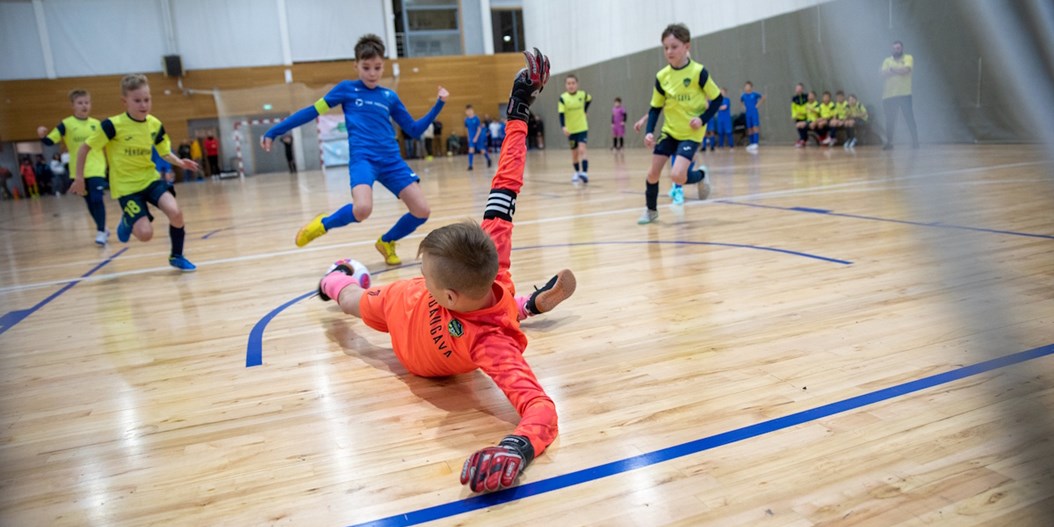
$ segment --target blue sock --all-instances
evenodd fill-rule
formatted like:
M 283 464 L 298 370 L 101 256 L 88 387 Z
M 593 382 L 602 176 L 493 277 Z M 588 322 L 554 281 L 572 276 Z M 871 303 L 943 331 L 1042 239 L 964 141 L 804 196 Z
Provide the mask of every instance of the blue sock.
M 353 213 L 353 203 L 349 203 L 328 216 L 322 219 L 322 223 L 328 232 L 333 228 L 341 227 L 357 221 Z
M 750 139 L 752 144 L 756 144 L 758 143 L 759 135 L 758 133 L 753 133 L 755 134 L 751 134 Z
M 580 163 L 576 162 L 572 164 L 576 173 L 580 172 Z
M 89 194 L 84 197 L 90 214 L 95 223 L 97 230 L 101 232 L 106 230 L 105 225 L 105 203 L 103 198 L 102 191 L 89 190 Z
M 471 153 L 468 154 L 468 167 L 472 169 L 473 165 L 474 153 L 469 152 Z
M 581 162 L 582 168 L 583 173 L 588 173 L 588 168 L 589 164 L 588 160 L 582 160 Z
M 491 159 L 487 150 L 484 150 L 484 155 L 487 162 L 490 163 L 491 161 Z
M 690 170 L 687 174 L 686 184 L 692 184 L 699 183 L 704 178 L 704 174 L 702 170 Z
M 396 241 L 403 238 L 411 233 L 427 221 L 428 218 L 419 218 L 407 212 L 396 222 L 388 232 L 381 236 L 382 241 L 387 242 Z

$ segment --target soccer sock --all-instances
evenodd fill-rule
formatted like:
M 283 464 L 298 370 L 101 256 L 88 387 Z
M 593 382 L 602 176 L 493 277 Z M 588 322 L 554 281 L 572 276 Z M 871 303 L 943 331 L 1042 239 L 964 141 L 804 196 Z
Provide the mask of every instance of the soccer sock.
M 588 173 L 588 170 L 589 164 L 588 160 L 583 160 L 581 161 L 582 169 L 583 173 Z
M 751 144 L 758 144 L 759 138 L 759 134 L 757 133 L 753 133 L 755 134 L 751 134 Z
M 409 213 L 405 213 L 392 227 L 388 232 L 381 236 L 381 241 L 388 242 L 400 240 L 411 233 L 427 221 L 428 218 L 419 218 Z
M 334 300 L 339 302 L 339 294 L 344 288 L 350 285 L 358 285 L 358 281 L 355 277 L 339 272 L 331 272 L 323 278 L 320 285 L 323 292 L 327 296 Z
M 580 172 L 580 163 L 576 162 L 572 164 L 573 165 L 575 172 L 578 173 Z
M 106 230 L 105 223 L 105 205 L 101 196 L 93 196 L 89 193 L 85 198 L 89 212 L 97 227 L 97 231 L 102 232 Z
M 185 236 L 185 227 L 176 228 L 170 225 L 169 228 L 172 249 L 171 256 L 174 257 L 182 256 Z
M 692 170 L 687 173 L 687 177 L 686 184 L 693 184 L 701 182 L 705 177 L 705 173 L 701 168 L 696 170 Z
M 328 216 L 324 217 L 321 221 L 327 232 L 333 228 L 341 227 L 357 221 L 353 213 L 353 203 L 349 203 Z
M 487 150 L 484 150 L 483 155 L 484 153 L 485 158 L 488 163 L 488 167 L 491 160 L 491 159 Z
M 654 183 L 646 182 L 646 207 L 650 210 L 654 211 L 657 210 L 657 198 L 659 190 L 659 186 L 658 182 Z
M 846 129 L 847 137 L 850 139 L 855 139 L 855 128 L 853 127 L 847 127 Z
M 468 156 L 468 165 L 470 169 L 473 165 L 474 153 L 469 153 Z
M 803 142 L 806 142 L 808 138 L 808 134 L 807 129 L 803 128 L 798 128 L 799 139 Z

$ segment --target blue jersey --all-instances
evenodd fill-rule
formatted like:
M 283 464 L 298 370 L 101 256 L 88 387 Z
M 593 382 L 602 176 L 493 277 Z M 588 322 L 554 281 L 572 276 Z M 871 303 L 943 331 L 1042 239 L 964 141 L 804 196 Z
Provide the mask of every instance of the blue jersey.
M 727 97 L 722 97 L 721 105 L 724 106 L 724 109 L 719 109 L 717 116 L 718 121 L 727 121 L 731 122 L 732 117 L 731 110 L 731 100 Z
M 481 123 L 479 115 L 465 118 L 465 126 L 467 130 L 468 141 L 470 145 L 475 143 L 485 138 L 486 134 L 484 132 L 480 132 L 479 139 L 476 139 L 476 134 L 480 127 Z
M 757 103 L 763 95 L 755 91 L 750 93 L 745 93 L 741 94 L 741 101 L 745 104 L 747 114 L 755 114 L 758 112 Z
M 419 138 L 440 112 L 445 103 L 439 99 L 428 114 L 415 122 L 395 92 L 383 87 L 368 88 L 362 81 L 343 80 L 312 106 L 302 109 L 269 130 L 265 136 L 273 139 L 284 134 L 293 128 L 306 123 L 327 112 L 338 105 L 342 107 L 348 132 L 349 154 L 350 158 L 375 159 L 401 156 L 391 121 L 395 121 L 408 137 Z

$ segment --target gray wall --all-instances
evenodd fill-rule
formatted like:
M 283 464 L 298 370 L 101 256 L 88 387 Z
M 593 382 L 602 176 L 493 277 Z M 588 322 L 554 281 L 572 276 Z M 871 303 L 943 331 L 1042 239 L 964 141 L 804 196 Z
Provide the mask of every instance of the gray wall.
M 915 114 L 923 143 L 1024 142 L 1038 141 L 1028 120 L 1034 112 L 1023 111 L 1021 86 L 1029 80 L 1013 78 L 1007 61 L 1020 61 L 1021 57 L 994 56 L 987 43 L 992 36 L 1011 31 L 1033 32 L 1025 41 L 1043 42 L 1044 24 L 994 28 L 985 11 L 992 9 L 1008 14 L 1011 21 L 1028 20 L 1039 2 L 1002 0 L 977 0 L 839 0 L 707 35 L 692 37 L 692 57 L 706 66 L 719 86 L 728 88 L 735 114 L 743 110 L 738 98 L 747 79 L 768 98 L 761 112 L 763 143 L 791 143 L 796 137 L 790 119 L 789 101 L 795 82 L 804 82 L 807 90 L 855 92 L 872 112 L 872 120 L 880 130 L 882 123 L 880 66 L 894 40 L 903 40 L 906 52 L 914 56 L 913 94 Z M 582 88 L 594 96 L 590 112 L 590 144 L 595 148 L 607 148 L 611 143 L 610 108 L 614 97 L 621 96 L 632 121 L 646 113 L 656 72 L 666 65 L 659 45 L 660 27 L 656 27 L 654 48 L 576 70 Z M 535 109 L 545 119 L 547 144 L 567 149 L 558 124 L 557 97 L 563 90 L 563 75 L 559 75 L 542 95 Z M 901 121 L 897 133 L 898 141 L 907 140 L 907 129 Z M 630 130 L 626 143 L 642 144 L 640 138 Z M 1034 60 L 1042 71 L 1044 63 L 1041 56 Z

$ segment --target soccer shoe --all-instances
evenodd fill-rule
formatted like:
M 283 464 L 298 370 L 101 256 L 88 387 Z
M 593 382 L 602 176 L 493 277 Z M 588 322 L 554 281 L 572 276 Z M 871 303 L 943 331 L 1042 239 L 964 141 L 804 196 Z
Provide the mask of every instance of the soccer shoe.
M 181 256 L 170 256 L 169 263 L 171 266 L 184 272 L 191 272 L 196 270 L 196 266 L 189 261 L 184 256 L 180 255 Z
M 126 218 L 122 217 L 118 225 L 117 234 L 118 239 L 122 243 L 126 243 L 129 241 L 132 231 L 132 226 L 128 223 Z
M 753 153 L 757 152 L 758 148 L 759 148 L 757 143 L 752 143 L 746 147 L 746 151 L 752 153 Z
M 795 144 L 795 148 L 803 148 L 806 146 L 806 142 L 799 139 Z
M 525 301 L 521 307 L 519 320 L 527 317 L 552 311 L 555 307 L 572 295 L 576 288 L 576 279 L 572 271 L 564 268 L 555 275 L 541 288 L 537 288 Z
M 589 183 L 589 179 L 587 173 L 583 172 L 581 172 L 577 174 L 579 179 L 583 184 L 587 184 Z
M 581 182 L 581 173 L 577 172 L 574 172 L 571 178 L 571 182 L 573 183 L 577 183 Z
M 327 232 L 325 226 L 321 223 L 326 214 L 320 214 L 313 219 L 301 228 L 298 232 L 295 239 L 295 243 L 297 247 L 303 247 L 315 239 L 321 236 Z
M 401 265 L 401 260 L 396 254 L 395 249 L 396 241 L 385 242 L 379 237 L 375 245 L 375 247 L 384 258 L 387 265 Z
M 638 225 L 643 225 L 652 223 L 658 221 L 658 211 L 654 210 L 646 209 L 637 221 Z
M 711 192 L 712 188 L 707 178 L 694 185 L 696 188 L 698 200 L 706 200 L 709 196 Z
M 109 231 L 108 230 L 104 231 L 98 231 L 94 241 L 98 245 L 103 246 L 107 245 L 108 241 Z
M 319 284 L 318 289 L 318 295 L 324 301 L 328 301 L 332 299 L 325 294 L 322 287 L 322 283 L 326 277 L 335 272 L 339 272 L 354 278 L 361 288 L 366 289 L 370 287 L 371 281 L 368 269 L 362 263 L 352 259 L 340 259 L 329 267 Z
M 674 185 L 671 189 L 669 193 L 672 200 L 672 206 L 682 206 L 684 203 L 684 193 L 682 185 Z

